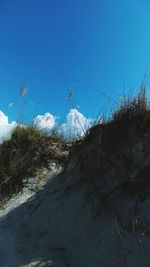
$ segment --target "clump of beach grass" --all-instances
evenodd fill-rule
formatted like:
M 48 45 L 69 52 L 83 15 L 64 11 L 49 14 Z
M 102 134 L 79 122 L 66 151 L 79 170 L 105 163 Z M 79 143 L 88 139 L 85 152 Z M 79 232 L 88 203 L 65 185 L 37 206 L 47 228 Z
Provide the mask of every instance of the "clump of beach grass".
M 62 136 L 58 135 L 55 131 L 50 134 L 46 133 L 48 132 L 43 131 L 32 125 L 27 126 L 17 126 L 13 132 L 10 140 L 4 141 L 0 146 L 0 194 L 1 200 L 9 198 L 15 193 L 22 189 L 24 185 L 23 181 L 29 177 L 36 175 L 37 172 L 43 168 L 51 168 L 51 162 L 55 162 L 61 164 L 62 160 L 62 155 L 63 147 L 65 142 Z

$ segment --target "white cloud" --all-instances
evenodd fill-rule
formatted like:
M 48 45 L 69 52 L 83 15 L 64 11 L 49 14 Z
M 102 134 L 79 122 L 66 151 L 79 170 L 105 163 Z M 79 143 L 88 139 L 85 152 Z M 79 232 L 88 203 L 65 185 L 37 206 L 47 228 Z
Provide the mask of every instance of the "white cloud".
M 79 137 L 84 136 L 84 135 L 86 131 L 91 125 L 91 119 L 87 119 L 85 116 L 76 109 L 71 109 L 69 113 L 67 115 L 67 119 L 66 123 L 62 124 L 60 128 L 63 134 L 70 138 L 77 137 Z
M 8 139 L 11 138 L 12 131 L 14 130 L 17 125 L 18 124 L 14 121 L 10 123 L 9 124 L 8 118 L 1 110 L 0 113 L 0 143 L 4 142 L 3 141 Z
M 59 128 L 59 132 L 60 130 L 65 136 L 70 138 L 83 136 L 88 128 L 90 127 L 93 121 L 94 120 L 88 119 L 81 113 L 76 109 L 71 109 L 67 115 L 66 119 L 66 123 L 62 124 Z M 14 121 L 13 120 L 10 124 L 8 118 L 1 110 L 0 113 L 0 143 L 10 138 L 11 138 L 12 131 L 14 130 L 17 125 L 18 124 Z M 49 113 L 45 113 L 44 115 L 37 115 L 34 119 L 34 125 L 35 125 L 40 129 L 48 130 L 49 131 L 56 127 L 56 120 L 59 118 Z
M 49 130 L 53 129 L 56 125 L 56 121 L 55 117 L 51 114 L 50 113 L 46 113 L 43 115 L 37 115 L 34 119 L 34 125 L 35 125 L 40 129 Z

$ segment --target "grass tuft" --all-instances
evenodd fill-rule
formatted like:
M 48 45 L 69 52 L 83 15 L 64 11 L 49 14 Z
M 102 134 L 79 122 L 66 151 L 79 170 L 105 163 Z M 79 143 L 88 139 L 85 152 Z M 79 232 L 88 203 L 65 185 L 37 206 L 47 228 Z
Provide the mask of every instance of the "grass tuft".
M 128 98 L 122 97 L 121 100 L 121 105 L 118 105 L 120 106 L 116 108 L 112 115 L 112 119 L 113 121 L 124 120 L 130 120 L 140 115 L 145 115 L 149 109 L 148 100 L 146 94 L 146 88 L 144 87 L 142 87 L 138 95 Z
M 13 193 L 17 192 L 22 189 L 24 179 L 32 176 L 36 174 L 40 169 L 45 168 L 50 168 L 51 162 L 55 162 L 60 164 L 62 160 L 62 154 L 64 143 L 65 143 L 62 137 L 55 133 L 49 135 L 45 132 L 40 130 L 34 126 L 26 126 L 28 127 L 21 126 L 17 126 L 12 135 L 11 139 L 6 141 L 0 145 L 0 192 L 1 200 L 11 197 Z
M 144 161 L 144 154 L 149 153 L 150 143 L 150 109 L 147 97 L 146 96 L 146 91 L 144 87 L 142 87 L 139 93 L 135 96 L 129 99 L 123 99 L 120 105 L 115 110 L 110 118 L 90 128 L 83 139 L 75 143 L 70 154 L 70 158 L 73 161 L 77 159 L 78 163 L 77 165 L 69 164 L 66 167 L 70 168 L 73 174 L 73 168 L 79 168 L 79 173 L 81 173 L 81 181 L 88 183 L 93 186 L 95 184 L 95 190 L 98 190 L 97 184 L 101 186 L 101 191 L 103 186 L 105 191 L 109 191 L 109 188 L 117 186 L 122 184 L 123 188 L 129 193 L 131 192 L 138 195 L 142 192 L 144 194 L 147 187 L 149 188 L 149 178 L 148 173 L 149 169 L 145 170 L 144 174 L 138 175 L 135 180 L 131 181 L 130 173 L 133 171 L 133 167 L 138 166 L 139 162 Z M 143 176 L 143 179 L 140 177 Z

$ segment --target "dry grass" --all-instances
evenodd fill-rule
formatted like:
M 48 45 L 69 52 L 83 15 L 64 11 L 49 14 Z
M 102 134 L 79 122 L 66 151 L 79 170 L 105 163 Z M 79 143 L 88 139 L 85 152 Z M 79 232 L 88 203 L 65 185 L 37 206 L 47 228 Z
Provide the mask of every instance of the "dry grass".
M 23 180 L 36 174 L 37 171 L 45 167 L 50 169 L 50 164 L 52 161 L 57 163 L 61 163 L 62 159 L 62 154 L 64 143 L 63 138 L 54 133 L 50 135 L 42 131 L 35 127 L 31 126 L 24 127 L 18 126 L 14 131 L 10 140 L 6 141 L 0 145 L 0 191 L 1 199 L 9 197 L 14 193 L 19 191 L 23 186 Z
M 112 114 L 110 118 L 104 120 L 103 124 L 98 124 L 91 128 L 87 133 L 85 137 L 85 141 L 95 138 L 95 137 L 100 129 L 101 127 L 101 131 L 103 134 L 103 139 L 107 148 L 111 150 L 113 147 L 115 148 L 121 144 L 123 140 L 125 141 L 128 139 L 129 129 L 132 125 L 137 130 L 139 134 L 147 134 L 150 130 L 150 109 L 147 97 L 146 96 L 146 91 L 145 87 L 142 87 L 140 91 L 137 95 L 130 98 L 122 98 L 120 105 L 117 106 Z
M 106 120 L 106 118 L 100 125 L 99 123 L 88 130 L 85 136 L 80 139 L 75 140 L 71 144 L 72 150 L 70 154 L 70 158 L 75 155 L 79 160 L 79 167 L 85 176 L 90 178 L 92 181 L 92 177 L 99 177 L 103 171 L 103 162 L 101 158 L 102 153 L 115 156 L 118 147 L 123 148 L 123 144 L 127 143 L 129 138 L 129 128 L 134 128 L 139 135 L 150 135 L 150 110 L 146 94 L 145 88 L 143 87 L 137 96 L 129 99 L 123 99 L 120 104 L 120 106 L 115 109 L 110 119 Z M 14 131 L 10 140 L 6 141 L 0 145 L 0 191 L 1 199 L 9 197 L 14 193 L 19 191 L 23 186 L 23 180 L 36 174 L 36 172 L 44 168 L 49 168 L 52 161 L 61 164 L 64 159 L 62 155 L 67 142 L 55 132 L 54 132 L 49 135 L 45 132 L 41 131 L 37 128 L 29 125 L 30 126 L 24 127 L 18 126 Z M 130 165 L 130 159 L 125 159 L 128 160 Z M 106 160 L 104 165 L 107 165 Z M 69 161 L 67 161 L 68 166 Z
M 128 120 L 126 119 L 130 120 L 135 117 L 142 114 L 143 115 L 145 115 L 146 114 L 148 109 L 149 109 L 148 100 L 146 96 L 146 88 L 144 87 L 142 87 L 140 91 L 137 95 L 130 98 L 128 98 L 122 97 L 121 102 L 121 103 L 118 108 L 117 107 L 113 113 L 112 118 L 114 121 L 118 120 L 123 120 L 121 119 Z
M 124 99 L 112 114 L 111 118 L 104 121 L 104 123 L 93 126 L 87 133 L 84 138 L 75 143 L 70 154 L 70 160 L 77 160 L 76 164 L 80 170 L 83 184 L 86 180 L 87 184 L 93 185 L 97 181 L 105 176 L 112 170 L 119 173 L 120 169 L 126 172 L 131 169 L 134 162 L 134 158 L 132 158 L 132 149 L 136 144 L 137 140 L 147 142 L 147 149 L 150 145 L 149 139 L 150 137 L 150 109 L 146 95 L 145 88 L 142 88 L 136 96 L 129 99 Z M 143 193 L 147 185 L 149 188 L 149 179 L 148 172 L 145 171 L 146 178 L 141 179 L 139 175 L 135 181 L 130 182 L 130 177 L 127 177 L 128 178 L 123 187 L 130 195 L 130 191 L 135 194 L 141 194 L 140 189 Z M 66 168 L 72 165 L 68 163 Z M 110 183 L 114 183 L 113 182 L 110 177 Z M 75 170 L 71 170 L 73 174 Z M 124 181 L 126 177 L 122 177 Z

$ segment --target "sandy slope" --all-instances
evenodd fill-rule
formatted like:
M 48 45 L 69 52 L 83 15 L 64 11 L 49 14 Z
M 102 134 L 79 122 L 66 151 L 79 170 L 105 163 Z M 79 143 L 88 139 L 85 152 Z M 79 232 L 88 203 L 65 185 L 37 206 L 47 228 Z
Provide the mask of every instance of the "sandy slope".
M 70 193 L 64 189 L 70 184 L 63 175 L 59 174 L 50 179 L 43 191 L 1 217 L 0 222 L 0 267 L 36 266 L 67 267 L 69 266 L 74 267 L 114 267 L 118 266 L 123 267 L 149 267 L 150 259 L 150 255 L 149 251 L 150 245 L 150 240 L 148 235 L 142 235 L 142 233 L 130 233 L 122 229 L 118 223 L 116 217 L 105 208 L 101 208 L 100 216 L 97 216 L 97 203 L 94 199 L 87 204 L 84 197 L 84 188 L 79 188 Z M 147 208 L 150 206 L 147 202 Z
M 16 195 L 8 202 L 4 210 L 0 211 L 0 267 L 23 266 L 60 266 L 64 267 L 66 266 L 64 258 L 64 250 L 58 249 L 53 248 L 48 251 L 45 247 L 40 246 L 40 236 L 34 232 L 30 224 L 32 220 L 33 215 L 36 211 L 40 205 L 38 201 L 40 202 L 41 194 L 43 199 L 43 196 L 46 194 L 44 190 L 43 194 L 39 193 L 35 194 L 31 189 L 35 189 L 35 182 L 33 185 L 33 179 L 30 179 L 29 183 L 32 183 L 32 186 L 24 188 L 23 192 Z M 41 221 L 40 216 L 35 224 L 39 224 L 36 230 L 40 232 L 42 226 L 40 222 Z M 51 181 L 54 177 L 58 175 L 59 171 L 55 171 L 55 173 L 51 173 L 48 181 L 52 182 Z M 41 183 L 41 187 L 42 187 L 47 179 Z

